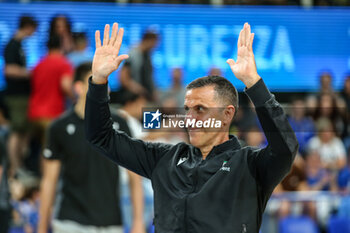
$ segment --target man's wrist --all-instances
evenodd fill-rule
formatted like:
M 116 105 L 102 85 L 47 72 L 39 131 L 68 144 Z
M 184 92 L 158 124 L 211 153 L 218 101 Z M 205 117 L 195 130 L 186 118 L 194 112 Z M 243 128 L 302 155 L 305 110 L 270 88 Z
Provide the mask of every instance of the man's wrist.
M 259 79 L 254 85 L 249 88 L 247 88 L 244 90 L 245 92 L 256 107 L 258 107 L 264 105 L 272 96 L 272 95 L 266 86 L 263 80 L 261 79 Z
M 98 75 L 94 75 L 93 73 L 92 78 L 92 83 L 97 84 L 106 84 L 108 79 L 106 77 L 102 77 Z
M 257 74 L 249 78 L 248 78 L 244 81 L 244 85 L 245 84 L 247 88 L 249 88 L 255 85 L 261 78 L 258 74 Z

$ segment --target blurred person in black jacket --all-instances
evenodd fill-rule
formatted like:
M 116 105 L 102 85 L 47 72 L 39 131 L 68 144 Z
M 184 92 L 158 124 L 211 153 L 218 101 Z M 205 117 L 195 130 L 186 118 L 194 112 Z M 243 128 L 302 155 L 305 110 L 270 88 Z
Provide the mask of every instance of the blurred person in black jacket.
M 22 165 L 23 160 L 28 142 L 28 123 L 27 114 L 30 89 L 30 72 L 26 67 L 26 59 L 24 51 L 22 47 L 22 41 L 33 34 L 36 30 L 38 24 L 34 18 L 29 16 L 22 16 L 19 21 L 19 27 L 15 34 L 5 47 L 4 52 L 4 58 L 5 62 L 4 73 L 7 85 L 6 90 L 5 102 L 7 106 L 9 115 L 11 129 L 11 133 L 9 138 L 8 147 L 9 158 L 11 163 L 10 175 L 13 176 Z
M 88 87 L 88 78 L 91 74 L 91 63 L 85 63 L 77 67 L 75 72 L 74 89 L 78 97 L 77 102 L 73 109 L 66 112 L 53 122 L 49 128 L 47 134 L 46 146 L 43 152 L 44 159 L 43 166 L 43 176 L 41 184 L 41 196 L 40 217 L 38 231 L 40 233 L 47 233 L 50 223 L 52 213 L 54 213 L 52 226 L 54 233 L 72 232 L 77 233 L 100 232 L 109 233 L 107 232 L 119 233 L 123 232 L 120 212 L 119 185 L 119 171 L 117 166 L 101 156 L 89 145 L 84 136 L 84 118 L 85 98 Z M 130 133 L 125 120 L 116 115 L 112 115 L 113 128 Z M 55 201 L 54 211 L 51 211 Z M 55 193 L 58 186 L 58 194 Z

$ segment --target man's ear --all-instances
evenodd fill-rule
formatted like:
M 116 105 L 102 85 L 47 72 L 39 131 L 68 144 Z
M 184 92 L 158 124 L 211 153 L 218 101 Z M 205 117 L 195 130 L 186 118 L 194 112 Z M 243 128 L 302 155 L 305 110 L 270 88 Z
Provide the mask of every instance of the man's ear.
M 233 105 L 228 105 L 224 110 L 224 125 L 230 125 L 232 121 L 235 114 L 236 109 L 235 108 Z

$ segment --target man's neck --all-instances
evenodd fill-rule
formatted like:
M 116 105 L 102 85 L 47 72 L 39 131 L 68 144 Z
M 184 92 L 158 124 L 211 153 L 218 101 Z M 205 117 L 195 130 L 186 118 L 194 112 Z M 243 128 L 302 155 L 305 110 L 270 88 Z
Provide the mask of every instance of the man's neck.
M 219 145 L 229 140 L 229 135 L 226 133 L 222 133 L 224 134 L 218 135 L 218 137 L 215 137 L 215 141 L 209 145 L 206 145 L 199 148 L 202 154 L 202 159 L 205 160 L 207 156 L 208 156 L 210 152 L 214 147 L 215 146 Z
M 52 55 L 60 55 L 63 53 L 59 50 L 61 49 L 53 49 L 49 50 L 49 53 L 47 54 Z
M 74 105 L 74 110 L 77 115 L 82 119 L 84 119 L 85 103 L 85 99 L 79 98 L 75 106 Z

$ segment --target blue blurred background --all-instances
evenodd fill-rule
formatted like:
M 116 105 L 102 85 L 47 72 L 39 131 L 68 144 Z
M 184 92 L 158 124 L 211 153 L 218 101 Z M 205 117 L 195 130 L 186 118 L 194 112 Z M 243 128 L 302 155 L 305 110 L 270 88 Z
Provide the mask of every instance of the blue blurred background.
M 243 84 L 234 78 L 225 61 L 229 58 L 235 58 L 237 39 L 241 28 L 245 21 L 252 25 L 252 30 L 255 34 L 254 48 L 259 74 L 263 77 L 270 89 L 279 92 L 315 91 L 319 88 L 317 79 L 321 71 L 330 70 L 334 75 L 334 89 L 340 90 L 346 73 L 350 68 L 350 8 L 329 8 L 325 7 L 303 8 L 295 6 L 290 7 L 243 6 L 179 5 L 133 5 L 102 3 L 96 3 L 35 2 L 33 3 L 1 3 L 0 26 L 0 67 L 3 67 L 3 51 L 4 47 L 17 28 L 17 19 L 22 14 L 29 13 L 35 16 L 39 23 L 38 32 L 24 42 L 29 67 L 33 67 L 46 53 L 45 45 L 48 35 L 49 20 L 56 14 L 65 14 L 71 18 L 73 32 L 86 32 L 91 43 L 87 49 L 92 53 L 94 49 L 94 30 L 103 29 L 103 25 L 107 23 L 120 22 L 126 31 L 123 43 L 122 52 L 128 52 L 129 48 L 138 43 L 144 31 L 150 29 L 156 30 L 160 36 L 160 42 L 152 57 L 155 70 L 155 83 L 160 88 L 168 88 L 171 81 L 168 75 L 171 69 L 175 67 L 182 67 L 184 71 L 184 79 L 186 84 L 198 77 L 205 76 L 211 67 L 220 68 L 225 76 L 239 89 L 243 89 Z M 115 73 L 115 78 L 111 79 L 111 88 L 116 89 L 119 84 Z M 0 89 L 5 87 L 4 79 L 0 75 Z

